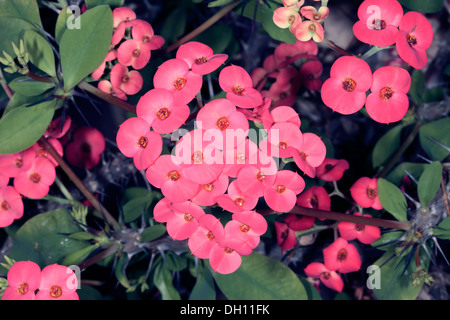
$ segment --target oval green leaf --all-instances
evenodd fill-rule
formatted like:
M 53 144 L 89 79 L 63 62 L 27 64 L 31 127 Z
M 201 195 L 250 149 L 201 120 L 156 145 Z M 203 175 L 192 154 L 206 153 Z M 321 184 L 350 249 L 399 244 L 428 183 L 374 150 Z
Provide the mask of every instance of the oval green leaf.
M 242 257 L 242 263 L 238 270 L 233 273 L 226 275 L 215 273 L 214 276 L 217 284 L 226 297 L 231 300 L 307 300 L 308 297 L 305 288 L 295 273 L 285 265 L 279 261 L 254 252 L 249 256 Z
M 419 130 L 419 140 L 422 147 L 428 155 L 433 161 L 441 161 L 449 155 L 450 153 L 447 149 L 443 148 L 440 144 L 449 148 L 450 146 L 450 116 L 445 118 L 441 119 L 427 123 L 421 126 Z
M 32 30 L 26 30 L 24 34 L 24 44 L 25 48 L 29 55 L 31 63 L 44 72 L 53 77 L 57 76 L 56 75 L 55 62 L 54 54 L 52 48 L 46 39 L 45 39 L 38 33 Z
M 102 5 L 88 10 L 79 17 L 80 21 L 80 28 L 66 29 L 62 35 L 60 45 L 61 63 L 64 81 L 64 89 L 68 91 L 90 74 L 102 63 L 108 52 L 111 43 L 113 22 L 112 17 L 112 12 L 109 6 Z
M 141 234 L 141 241 L 144 242 L 149 242 L 154 240 L 160 237 L 164 234 L 166 233 L 166 226 L 163 224 L 157 224 L 152 226 L 151 226 L 144 229 Z
M 407 221 L 407 205 L 406 200 L 403 194 L 399 188 L 393 184 L 383 178 L 379 178 L 377 185 L 379 200 L 384 209 L 395 217 L 398 221 Z
M 12 90 L 20 95 L 27 97 L 32 97 L 40 95 L 51 89 L 55 87 L 55 84 L 52 82 L 42 82 L 33 80 L 27 77 L 19 77 L 10 82 L 9 85 Z
M 401 142 L 401 135 L 402 131 L 405 126 L 403 124 L 399 124 L 392 128 L 381 137 L 378 141 L 374 147 L 372 154 L 372 164 L 374 168 L 376 168 L 384 164 L 396 151 L 399 147 Z
M 424 207 L 428 206 L 428 205 L 435 196 L 440 187 L 442 176 L 442 166 L 440 162 L 436 161 L 427 166 L 421 176 L 418 182 L 417 190 L 420 203 Z
M 41 19 L 40 17 L 38 5 L 36 0 L 4 0 L 0 2 L 0 17 L 9 17 L 22 19 L 39 26 L 42 27 Z
M 399 2 L 407 8 L 413 11 L 418 11 L 424 13 L 433 13 L 441 11 L 443 7 L 444 0 L 434 0 L 430 1 L 416 0 L 399 0 Z
M 24 32 L 27 30 L 38 30 L 35 26 L 28 22 L 22 19 L 9 17 L 2 17 L 0 14 L 0 28 L 1 32 L 0 41 L 0 52 L 4 50 L 6 52 L 13 57 L 16 57 L 12 45 L 12 41 L 18 46 L 20 43 L 20 39 L 23 39 Z

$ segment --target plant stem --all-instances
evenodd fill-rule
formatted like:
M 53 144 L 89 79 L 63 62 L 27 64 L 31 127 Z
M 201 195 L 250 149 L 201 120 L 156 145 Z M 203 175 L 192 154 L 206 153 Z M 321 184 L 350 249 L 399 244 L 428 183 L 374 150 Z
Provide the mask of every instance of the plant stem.
M 382 47 L 374 46 L 365 53 L 361 58 L 362 60 L 366 60 L 373 55 L 378 52 L 385 49 L 390 49 L 394 47 L 395 46 Z
M 165 49 L 165 53 L 171 52 L 176 49 L 181 45 L 189 41 L 198 35 L 203 32 L 219 20 L 228 13 L 243 0 L 238 0 L 231 3 L 224 7 L 198 27 L 192 31 L 176 42 L 169 46 Z
M 329 47 L 343 56 L 353 56 L 353 54 L 349 52 L 337 45 L 332 41 L 328 39 L 325 38 L 324 40 L 325 44 L 329 46 Z
M 54 79 L 50 77 L 43 77 L 35 74 L 31 72 L 28 72 L 26 75 L 30 78 L 37 81 L 42 82 L 48 82 L 46 83 L 54 82 Z
M 136 114 L 136 107 L 128 103 L 104 92 L 86 82 L 82 81 L 77 85 L 81 88 L 85 90 L 103 100 L 122 109 L 131 113 Z
M 9 99 L 11 99 L 13 95 L 13 93 L 11 89 L 8 85 L 5 79 L 1 70 L 0 68 L 0 82 L 3 88 Z
M 56 160 L 60 167 L 67 175 L 71 180 L 97 211 L 101 213 L 100 217 L 104 217 L 109 224 L 112 225 L 115 230 L 119 229 L 120 227 L 118 223 L 110 213 L 104 208 L 90 191 L 72 170 L 69 166 L 60 156 L 50 143 L 43 136 L 39 141 L 55 160 Z

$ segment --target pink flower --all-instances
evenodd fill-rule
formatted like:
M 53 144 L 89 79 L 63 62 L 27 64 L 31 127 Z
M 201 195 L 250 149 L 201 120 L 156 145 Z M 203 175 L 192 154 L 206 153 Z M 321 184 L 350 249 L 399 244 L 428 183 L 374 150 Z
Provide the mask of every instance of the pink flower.
M 189 116 L 190 112 L 188 105 L 184 104 L 175 105 L 175 99 L 172 92 L 161 88 L 156 88 L 146 92 L 139 100 L 136 109 L 137 116 L 146 120 L 153 128 L 155 132 L 162 134 L 167 134 L 173 132 L 182 126 L 186 121 Z
M 314 225 L 315 219 L 314 217 L 304 216 L 300 216 L 292 212 L 288 213 L 284 220 L 284 222 L 288 224 L 289 229 L 291 229 L 295 231 L 301 231 L 309 229 Z
M 219 219 L 214 216 L 210 214 L 206 214 L 201 216 L 198 220 L 199 225 L 196 231 L 189 237 L 188 244 L 190 250 L 192 254 L 199 258 L 204 259 L 209 258 L 210 253 L 213 246 L 218 242 L 223 241 L 224 237 L 224 228 L 222 224 Z
M 294 230 L 290 228 L 289 227 L 287 223 L 275 221 L 274 223 L 276 232 L 277 244 L 281 247 L 282 253 L 287 250 L 291 249 L 297 243 L 297 239 Z
M 97 86 L 99 90 L 103 92 L 116 97 L 119 99 L 123 100 L 127 100 L 127 96 L 126 95 L 123 91 L 118 88 L 113 86 L 109 80 L 102 80 L 98 82 Z
M 356 38 L 361 41 L 368 44 L 381 47 L 385 47 L 393 45 L 396 41 L 396 35 L 398 31 L 398 27 L 403 15 L 403 9 L 399 2 L 395 0 L 365 0 L 360 6 L 358 10 L 358 15 L 359 21 L 356 22 L 353 27 L 353 32 Z
M 19 219 L 23 217 L 24 207 L 22 197 L 16 190 L 13 186 L 4 186 L 0 188 L 0 228 L 6 227 L 12 224 L 15 219 Z
M 168 220 L 166 224 L 168 234 L 175 240 L 185 240 L 192 236 L 199 226 L 198 220 L 205 215 L 204 210 L 199 206 L 189 201 L 173 203 L 172 204 L 173 215 Z
M 229 185 L 227 190 L 227 194 L 216 197 L 216 200 L 219 206 L 225 210 L 234 213 L 238 213 L 244 211 L 250 211 L 255 208 L 258 201 L 258 197 L 252 194 L 247 194 L 243 192 L 238 186 L 236 180 L 233 180 Z
M 118 27 L 120 23 L 132 21 L 136 19 L 136 15 L 134 11 L 131 9 L 127 7 L 117 7 L 112 11 L 113 17 L 113 28 L 117 28 Z
M 338 238 L 330 245 L 323 250 L 324 262 L 325 266 L 330 270 L 337 271 L 343 273 L 347 273 L 357 271 L 361 268 L 361 259 L 359 253 L 354 245 L 349 243 L 344 238 Z
M 346 240 L 350 241 L 351 240 L 358 239 L 361 243 L 366 244 L 370 244 L 380 238 L 380 228 L 376 226 L 361 224 L 357 224 L 355 223 L 342 221 L 338 223 L 338 229 L 341 237 Z M 362 216 L 371 218 L 372 216 L 367 214 L 363 216 L 359 211 L 353 214 L 356 216 Z
M 341 179 L 345 171 L 349 169 L 349 165 L 347 160 L 343 159 L 337 159 L 325 158 L 321 165 L 316 168 L 316 177 L 324 181 L 337 181 Z
M 307 265 L 304 270 L 306 275 L 313 278 L 319 278 L 320 280 L 325 286 L 338 292 L 341 292 L 343 289 L 344 283 L 342 279 L 336 271 L 330 270 L 322 263 L 317 262 L 313 262 Z
M 203 82 L 202 76 L 191 71 L 188 64 L 184 60 L 178 59 L 169 59 L 160 65 L 153 78 L 153 83 L 155 88 L 162 88 L 170 91 L 174 94 L 175 100 L 175 104 L 188 104 L 196 95 L 201 89 Z
M 73 136 L 73 141 L 66 146 L 65 155 L 69 163 L 77 167 L 91 169 L 97 165 L 100 161 L 100 158 L 105 149 L 105 139 L 102 133 L 98 129 L 85 126 L 76 130 Z
M 35 156 L 37 157 L 41 157 L 47 159 L 57 168 L 58 164 L 56 160 L 51 156 L 42 144 L 38 141 L 38 142 L 34 143 L 32 147 L 31 147 L 35 152 Z M 61 143 L 58 139 L 51 138 L 47 140 L 49 143 L 62 158 L 64 152 L 63 147 Z
M 236 179 L 238 187 L 246 194 L 251 194 L 257 197 L 262 197 L 264 194 L 264 188 L 272 186 L 275 181 L 277 169 L 267 170 L 263 167 L 251 166 L 246 166 L 239 171 Z
M 55 299 L 62 300 L 79 300 L 79 297 L 76 291 L 78 287 L 78 280 L 73 270 L 65 266 L 56 264 L 48 265 L 42 270 L 41 277 L 41 281 L 39 287 L 39 291 L 36 295 L 36 300 L 51 300 Z
M 225 54 L 214 54 L 212 49 L 208 46 L 202 43 L 194 41 L 192 41 L 181 45 L 177 51 L 176 58 L 184 60 L 189 66 L 192 71 L 197 74 L 202 75 L 208 74 L 214 71 L 220 67 L 225 61 L 229 56 Z
M 273 19 L 274 24 L 280 28 L 287 29 L 285 28 L 290 28 L 296 21 L 301 20 L 299 12 L 296 9 L 288 7 L 280 7 L 274 10 Z
M 281 122 L 287 122 L 291 123 L 300 129 L 301 124 L 301 120 L 298 114 L 292 107 L 288 106 L 280 106 L 273 108 L 270 112 L 270 117 L 266 117 L 265 121 L 263 121 L 264 128 L 269 131 L 273 124 Z
M 351 194 L 353 198 L 357 204 L 364 208 L 372 208 L 376 210 L 380 210 L 383 208 L 379 200 L 378 196 L 377 183 L 378 179 L 376 178 L 361 177 L 354 183 L 350 189 Z
M 9 178 L 18 176 L 21 173 L 28 170 L 32 165 L 35 158 L 35 153 L 32 148 L 28 148 L 18 153 L 4 155 L 0 155 L 0 170 L 1 174 Z
M 164 223 L 168 221 L 173 217 L 174 213 L 172 207 L 172 202 L 168 199 L 164 197 L 162 199 L 157 202 L 153 210 L 153 217 L 157 222 Z
M 292 157 L 298 150 L 301 146 L 303 141 L 303 135 L 300 129 L 297 125 L 290 122 L 277 122 L 268 130 L 267 135 L 267 140 L 261 140 L 260 145 L 261 150 L 267 154 L 267 155 L 279 158 L 288 158 Z
M 207 184 L 203 184 L 196 195 L 192 198 L 192 202 L 193 202 L 201 206 L 211 206 L 216 204 L 216 197 L 224 194 L 227 190 L 229 183 L 229 177 L 223 174 L 218 177 L 218 178 L 211 182 Z
M 278 64 L 278 68 L 282 69 L 288 65 L 295 62 L 300 58 L 314 59 L 318 52 L 318 47 L 317 43 L 312 40 L 307 41 L 303 41 L 297 40 L 294 44 L 286 43 L 282 43 L 277 46 L 274 51 L 274 56 L 275 60 Z
M 246 70 L 239 66 L 231 65 L 222 69 L 219 75 L 219 84 L 222 90 L 226 91 L 226 98 L 228 99 L 237 106 L 243 108 L 253 108 L 261 105 L 263 101 L 261 95 L 257 90 L 253 88 L 253 82 Z
M 8 185 L 10 177 L 9 179 L 9 177 L 2 174 L 0 174 L 0 187 L 4 187 L 4 186 Z
M 3 293 L 2 300 L 36 300 L 35 292 L 39 287 L 41 280 L 41 270 L 39 266 L 34 262 L 30 261 L 18 261 L 13 264 L 9 270 L 7 276 L 8 286 Z
M 296 204 L 301 207 L 312 208 L 321 210 L 330 211 L 331 207 L 331 200 L 329 195 L 325 188 L 321 186 L 312 186 L 300 194 L 297 198 Z
M 318 10 L 315 7 L 311 6 L 305 6 L 300 9 L 300 13 L 302 14 L 304 18 L 314 21 L 317 23 L 321 22 L 328 16 L 329 12 L 329 8 L 325 6 L 321 6 Z
M 287 212 L 293 209 L 295 205 L 297 199 L 297 195 L 304 190 L 305 186 L 305 182 L 302 177 L 295 172 L 288 170 L 282 170 L 277 172 L 276 179 L 272 186 L 264 188 L 264 198 L 268 206 L 273 210 L 279 212 Z
M 144 119 L 136 117 L 132 117 L 124 121 L 119 128 L 116 138 L 118 148 L 124 155 L 133 159 L 135 165 L 138 170 L 144 170 L 154 163 L 161 153 L 163 144 L 161 136 L 155 132 L 150 130 L 150 124 Z
M 93 80 L 99 80 L 104 73 L 106 67 L 106 63 L 115 60 L 117 57 L 117 52 L 114 48 L 107 53 L 107 55 L 104 60 L 98 68 L 93 72 L 92 73 L 91 77 L 92 75 Z
M 198 193 L 200 186 L 199 184 L 189 180 L 184 173 L 184 169 L 172 161 L 172 156 L 168 154 L 164 155 L 161 155 L 153 164 L 149 166 L 146 172 L 146 177 L 150 184 L 157 188 L 161 189 L 162 194 L 168 199 L 173 202 L 183 202 L 191 199 Z
M 261 91 L 262 96 L 266 97 L 270 97 L 272 101 L 272 106 L 275 107 L 286 105 L 291 105 L 295 104 L 297 97 L 296 95 L 301 86 L 302 78 L 300 74 L 296 68 L 292 67 L 286 67 L 279 72 L 276 77 L 276 81 L 271 85 L 268 91 L 267 90 Z
M 240 266 L 242 262 L 241 256 L 234 248 L 240 245 L 241 240 L 232 238 L 230 239 L 225 238 L 219 242 L 215 243 L 210 252 L 209 259 L 210 264 L 213 270 L 221 274 L 229 274 L 235 272 Z
M 299 169 L 303 171 L 308 177 L 315 178 L 315 168 L 321 164 L 325 158 L 326 154 L 326 147 L 324 143 L 319 136 L 313 133 L 303 133 L 303 142 L 301 146 L 293 153 L 293 158 L 295 162 Z
M 312 20 L 306 20 L 306 21 L 299 23 L 296 27 L 295 25 L 294 33 L 296 37 L 299 41 L 305 41 L 314 40 L 315 42 L 319 42 L 323 41 L 324 37 L 324 30 L 322 25 Z
M 224 174 L 234 178 L 238 175 L 239 171 L 248 166 L 256 166 L 269 167 L 271 164 L 268 158 L 262 158 L 265 156 L 260 151 L 258 147 L 254 142 L 247 138 L 242 142 L 239 138 L 244 136 L 245 135 L 240 135 L 234 147 L 230 146 L 229 147 L 231 139 L 229 137 L 227 140 L 228 145 L 225 145 L 225 148 L 223 152 L 225 165 L 223 170 Z
M 411 82 L 411 78 L 409 72 L 402 68 L 391 66 L 386 66 L 378 69 L 373 73 L 373 80 L 371 88 L 371 92 L 367 97 L 365 106 L 370 117 L 375 121 L 386 124 L 399 121 L 405 116 L 409 106 L 409 100 L 407 94 L 409 90 Z
M 151 57 L 151 51 L 149 46 L 137 40 L 133 39 L 128 39 L 119 46 L 117 50 L 117 58 L 120 64 L 127 66 L 131 66 L 137 70 L 143 69 L 148 63 Z
M 433 38 L 433 30 L 431 24 L 424 15 L 418 12 L 411 11 L 406 13 L 400 21 L 399 30 L 396 36 L 396 47 L 399 55 L 403 60 L 416 69 L 421 69 L 425 67 L 427 63 L 427 56 L 426 51 L 431 45 Z
M 59 117 L 51 121 L 48 127 L 43 136 L 47 138 L 49 137 L 53 138 L 58 139 L 62 137 L 67 133 L 70 128 L 72 121 L 69 115 L 64 118 L 64 123 L 61 122 L 63 121 L 62 117 Z
M 142 47 L 146 50 L 155 50 L 159 49 L 163 46 L 165 41 L 163 37 L 154 34 L 154 31 L 150 23 L 146 21 L 138 19 L 133 23 L 132 30 L 132 38 L 140 42 Z
M 305 1 L 303 0 L 282 0 L 283 5 L 286 7 L 290 7 L 298 9 L 299 8 L 303 5 Z
M 143 85 L 143 79 L 141 75 L 138 71 L 134 70 L 129 71 L 127 67 L 119 63 L 120 64 L 115 64 L 110 73 L 110 80 L 113 87 L 120 90 L 128 95 L 133 95 L 139 92 Z
M 55 180 L 56 176 L 55 168 L 50 162 L 50 161 L 44 158 L 35 158 L 35 159 L 32 165 L 28 170 L 21 173 L 16 177 L 14 179 L 14 187 L 18 192 L 26 197 L 34 199 L 38 199 L 43 197 L 47 195 L 51 186 Z
M 321 94 L 324 104 L 335 111 L 344 114 L 351 114 L 357 112 L 364 106 L 366 99 L 366 92 L 370 87 L 372 83 L 372 73 L 369 65 L 364 60 L 351 56 L 344 56 L 337 59 L 332 66 L 330 72 L 330 78 L 325 81 L 321 89 Z
M 300 67 L 299 72 L 302 77 L 304 85 L 308 89 L 314 91 L 319 91 L 322 85 L 322 81 L 320 78 L 321 73 L 322 75 L 323 67 L 322 63 L 318 60 L 308 60 Z

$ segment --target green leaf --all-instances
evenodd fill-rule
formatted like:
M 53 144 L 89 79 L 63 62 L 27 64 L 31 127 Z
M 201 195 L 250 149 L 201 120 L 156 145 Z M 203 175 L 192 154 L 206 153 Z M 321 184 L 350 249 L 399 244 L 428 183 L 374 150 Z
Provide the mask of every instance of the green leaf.
M 204 261 L 199 259 L 199 266 L 199 270 L 196 282 L 189 296 L 189 300 L 216 300 L 216 291 L 215 287 L 214 280 L 209 269 L 203 265 L 205 264 L 200 261 Z
M 122 208 L 123 211 L 124 221 L 126 223 L 133 221 L 142 216 L 147 210 L 154 201 L 162 198 L 162 193 L 153 191 L 151 192 L 144 188 L 132 188 L 131 190 L 127 190 L 128 195 L 124 195 L 131 199 L 125 203 Z M 132 191 L 135 194 L 131 197 L 130 198 Z
M 32 30 L 26 30 L 24 34 L 24 44 L 25 48 L 29 55 L 31 63 L 44 72 L 53 77 L 57 76 L 56 75 L 55 63 L 54 54 L 52 48 L 46 39 L 45 39 L 38 33 Z
M 56 99 L 51 101 L 46 101 L 30 107 L 21 107 L 15 108 L 3 116 L 0 120 L 0 154 L 10 154 L 22 151 L 33 145 L 44 133 L 53 117 L 57 103 Z
M 126 288 L 129 289 L 131 286 L 126 274 L 126 267 L 129 261 L 127 255 L 123 254 L 122 254 L 119 259 L 118 258 L 117 264 L 115 267 L 115 275 L 120 284 Z
M 230 26 L 222 25 L 213 25 L 198 36 L 193 39 L 193 41 L 197 41 L 203 43 L 207 45 L 212 49 L 214 53 L 223 53 L 227 48 L 233 40 L 233 30 Z
M 64 257 L 73 252 L 84 248 L 89 244 L 85 241 L 73 239 L 66 235 L 76 232 L 80 232 L 80 228 L 74 223 L 69 213 L 64 209 L 59 209 L 47 212 L 36 215 L 25 222 L 13 236 L 13 246 L 9 256 L 17 261 L 22 260 L 31 260 L 43 267 L 55 263 L 61 263 Z
M 300 280 L 292 270 L 279 261 L 254 252 L 251 255 L 242 257 L 242 263 L 238 270 L 233 273 L 225 275 L 217 273 L 213 274 L 217 284 L 226 297 L 231 300 L 306 300 L 308 297 L 305 289 Z
M 407 205 L 406 200 L 403 194 L 399 188 L 393 184 L 386 180 L 382 178 L 378 178 L 377 186 L 379 199 L 381 204 L 385 210 L 394 216 L 397 220 L 402 221 L 407 221 Z
M 112 17 L 112 12 L 109 6 L 98 6 L 88 10 L 80 16 L 80 29 L 67 29 L 63 34 L 61 38 L 60 45 L 61 63 L 64 80 L 64 89 L 68 91 L 90 74 L 102 63 L 108 52 L 111 43 L 113 22 Z
M 375 241 L 370 245 L 374 247 L 375 247 L 380 250 L 387 251 L 393 249 L 398 243 L 394 242 L 399 239 L 405 235 L 405 231 L 389 231 L 391 232 L 386 232 L 382 234 L 381 234 L 380 238 Z
M 108 5 L 112 7 L 119 7 L 124 5 L 124 0 L 86 0 L 86 5 L 88 9 L 90 9 L 96 6 L 103 5 Z
M 81 264 L 84 260 L 88 258 L 91 253 L 99 247 L 99 244 L 92 244 L 94 245 L 89 245 L 82 249 L 73 252 L 67 255 L 62 262 L 62 265 L 70 266 L 71 265 L 77 265 Z
M 442 176 L 442 166 L 440 162 L 436 161 L 427 166 L 419 179 L 417 189 L 419 200 L 422 206 L 426 207 L 435 196 L 440 187 Z
M 432 140 L 433 139 L 437 140 L 438 142 L 447 147 L 450 147 L 450 116 L 445 118 L 441 119 L 427 123 L 421 126 L 419 130 L 419 140 L 422 147 L 428 155 L 433 161 L 441 161 L 448 156 L 450 152 L 445 149 L 441 146 Z
M 151 226 L 144 229 L 141 234 L 141 241 L 144 242 L 150 242 L 158 238 L 164 234 L 166 233 L 166 226 L 163 224 L 158 224 Z
M 443 239 L 450 240 L 450 217 L 448 217 L 439 223 L 437 227 L 433 229 L 433 231 L 434 235 L 441 239 Z
M 309 300 L 323 300 L 319 292 L 318 291 L 310 282 L 303 278 L 300 278 L 301 281 L 304 286 L 307 293 L 308 299 Z
M 171 251 L 167 251 L 166 255 L 165 256 L 168 269 L 172 271 L 180 271 L 186 268 L 187 266 L 187 261 L 185 257 L 178 255 Z
M 92 233 L 80 231 L 81 232 L 72 233 L 74 234 L 69 235 L 69 238 L 73 239 L 82 240 L 91 240 L 95 238 L 95 234 L 94 236 Z
M 40 17 L 39 10 L 36 0 L 4 0 L 0 2 L 0 17 L 9 17 L 22 19 L 27 21 L 32 24 L 35 24 L 42 27 L 42 25 Z M 2 34 L 4 31 L 2 29 Z
M 434 87 L 424 92 L 423 97 L 424 102 L 428 103 L 440 101 L 445 99 L 445 93 L 443 88 L 441 87 Z
M 208 3 L 208 7 L 213 7 L 224 6 L 229 4 L 233 2 L 235 0 L 214 0 L 216 1 L 212 1 Z
M 2 17 L 0 14 L 0 28 L 1 32 L 0 43 L 0 52 L 3 50 L 13 57 L 16 56 L 13 49 L 12 45 L 13 41 L 16 45 L 20 43 L 20 39 L 23 39 L 24 32 L 27 30 L 33 30 L 37 31 L 36 27 L 30 23 L 22 19 L 9 17 Z
M 403 179 L 407 174 L 408 173 L 414 178 L 417 180 L 419 179 L 422 173 L 426 166 L 426 164 L 422 163 L 421 163 L 404 162 L 400 164 L 386 176 L 386 180 L 387 180 L 396 185 L 400 185 L 401 184 Z
M 425 77 L 423 71 L 416 69 L 415 68 L 411 75 L 411 83 L 409 91 L 409 93 L 411 97 L 416 105 L 421 105 L 423 100 L 422 101 L 422 96 L 425 89 Z
M 51 89 L 55 88 L 55 84 L 52 82 L 44 82 L 36 81 L 28 77 L 18 77 L 9 83 L 10 88 L 16 93 L 26 97 L 31 97 L 38 96 L 42 94 Z
M 59 44 L 64 33 L 68 28 L 67 27 L 67 23 L 68 19 L 74 14 L 69 10 L 66 9 L 69 7 L 66 7 L 62 8 L 57 18 L 55 26 L 55 38 L 58 43 Z
M 433 13 L 441 11 L 443 7 L 444 0 L 434 0 L 430 1 L 416 0 L 400 0 L 398 1 L 408 9 L 414 11 L 418 11 L 424 13 Z
M 173 285 L 172 281 L 172 277 L 171 273 L 163 261 L 156 266 L 154 274 L 154 278 L 153 278 L 155 286 L 157 287 L 161 294 L 163 300 L 182 300 L 178 292 Z
M 372 164 L 374 169 L 382 165 L 388 160 L 389 160 L 399 147 L 401 143 L 401 135 L 402 131 L 405 126 L 404 124 L 400 124 L 393 127 L 380 138 L 374 147 L 372 154 Z
M 160 35 L 165 39 L 166 43 L 172 43 L 177 41 L 179 37 L 185 34 L 187 20 L 188 16 L 186 8 L 183 6 L 179 6 L 170 12 L 164 20 L 163 25 L 161 29 Z

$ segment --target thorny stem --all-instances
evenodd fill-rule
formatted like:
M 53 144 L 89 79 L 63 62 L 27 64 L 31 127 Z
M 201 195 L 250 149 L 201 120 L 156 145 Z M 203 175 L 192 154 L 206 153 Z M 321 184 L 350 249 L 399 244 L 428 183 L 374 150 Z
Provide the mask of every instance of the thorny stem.
M 329 46 L 329 47 L 343 56 L 353 56 L 353 54 L 349 52 L 337 45 L 332 41 L 328 39 L 325 38 L 324 40 L 325 44 Z
M 83 183 L 67 164 L 60 156 L 50 143 L 46 139 L 42 137 L 39 141 L 55 160 L 71 180 L 97 211 L 99 211 L 107 221 L 116 230 L 120 228 L 119 224 L 114 218 L 99 202 L 87 187 Z
M 176 42 L 169 46 L 165 49 L 165 53 L 171 52 L 176 49 L 181 45 L 189 41 L 198 35 L 203 32 L 219 20 L 228 13 L 243 0 L 238 0 L 231 3 L 224 7 L 198 27 L 192 31 Z

